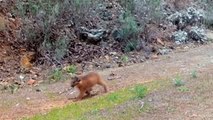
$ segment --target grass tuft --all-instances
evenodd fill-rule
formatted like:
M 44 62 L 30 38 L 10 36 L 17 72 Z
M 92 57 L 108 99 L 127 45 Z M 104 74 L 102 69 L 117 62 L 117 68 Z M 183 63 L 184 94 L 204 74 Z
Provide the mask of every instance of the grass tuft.
M 174 80 L 174 85 L 177 87 L 184 86 L 185 84 L 181 77 L 177 76 Z
M 135 94 L 137 98 L 144 98 L 146 96 L 147 92 L 147 87 L 146 87 L 142 85 L 136 85 L 134 89 Z

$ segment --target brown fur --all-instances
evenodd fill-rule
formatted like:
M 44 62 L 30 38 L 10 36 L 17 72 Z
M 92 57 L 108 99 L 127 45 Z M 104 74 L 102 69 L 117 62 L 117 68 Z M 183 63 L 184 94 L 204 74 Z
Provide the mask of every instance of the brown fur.
M 74 77 L 72 82 L 71 83 L 71 87 L 77 87 L 79 89 L 80 93 L 78 97 L 77 96 L 77 100 L 81 100 L 84 96 L 85 92 L 88 95 L 90 95 L 91 90 L 92 92 L 92 87 L 96 85 L 97 84 L 103 86 L 105 92 L 107 92 L 107 86 L 103 79 L 101 78 L 99 74 L 94 72 L 91 72 L 86 75 L 77 77 Z

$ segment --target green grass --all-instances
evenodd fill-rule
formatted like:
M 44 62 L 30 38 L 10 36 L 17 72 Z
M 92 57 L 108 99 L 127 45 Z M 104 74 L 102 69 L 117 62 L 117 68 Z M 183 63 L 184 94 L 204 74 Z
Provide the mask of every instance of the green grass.
M 116 91 L 115 92 L 106 94 L 99 97 L 96 97 L 73 103 L 62 108 L 55 108 L 53 109 L 48 113 L 44 115 L 35 115 L 34 117 L 30 118 L 25 118 L 28 120 L 85 120 L 87 117 L 88 113 L 93 114 L 98 114 L 100 111 L 113 109 L 117 106 L 121 105 L 129 101 L 133 101 L 137 99 L 141 99 L 147 95 L 149 93 L 155 90 L 163 87 L 168 85 L 168 80 L 161 80 L 159 81 L 155 81 L 148 83 L 144 85 L 139 84 L 126 88 Z M 120 117 L 119 115 L 116 116 Z M 133 115 L 133 113 L 130 114 Z M 124 115 L 125 116 L 123 113 L 122 116 Z
M 109 108 L 110 108 L 118 104 L 121 104 L 126 101 L 133 98 L 134 96 L 130 90 L 128 89 L 124 89 L 114 93 L 110 93 L 106 95 L 100 96 L 102 97 L 97 97 L 92 99 L 88 99 L 80 102 L 71 104 L 62 108 L 56 108 L 52 110 L 46 115 L 37 115 L 30 119 L 28 120 L 70 120 L 80 118 L 84 114 L 91 111 L 98 111 L 102 109 Z
M 177 89 L 181 92 L 188 92 L 189 90 L 190 89 L 184 86 L 181 86 Z

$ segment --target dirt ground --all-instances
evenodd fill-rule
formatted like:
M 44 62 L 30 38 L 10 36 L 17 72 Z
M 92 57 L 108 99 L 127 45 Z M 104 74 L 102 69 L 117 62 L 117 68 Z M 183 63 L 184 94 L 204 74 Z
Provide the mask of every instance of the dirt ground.
M 204 45 L 199 47 L 193 48 L 184 47 L 168 55 L 162 56 L 158 59 L 150 60 L 143 63 L 125 67 L 109 69 L 104 70 L 99 72 L 103 77 L 106 81 L 110 74 L 113 73 L 120 77 L 122 77 L 114 80 L 108 80 L 107 82 L 109 86 L 109 92 L 114 91 L 119 89 L 125 87 L 138 83 L 142 83 L 157 80 L 169 78 L 178 74 L 184 75 L 190 73 L 194 70 L 201 71 L 205 71 L 213 74 L 213 44 Z M 19 119 L 25 116 L 31 116 L 38 113 L 45 113 L 52 108 L 57 107 L 61 107 L 67 104 L 73 102 L 66 99 L 74 96 L 66 94 L 59 95 L 58 93 L 64 90 L 69 87 L 69 81 L 61 82 L 53 84 L 43 84 L 36 87 L 30 87 L 22 89 L 15 93 L 16 94 L 2 93 L 0 95 L 0 120 L 10 120 Z M 157 108 L 157 112 L 154 110 L 152 114 L 158 113 L 162 110 Z M 183 109 L 182 105 L 177 105 L 179 110 Z M 198 107 L 200 106 L 191 107 L 189 111 L 195 109 L 194 107 Z M 160 117 L 163 119 L 168 119 L 171 117 Z M 195 112 L 201 112 L 204 110 L 200 109 L 201 110 Z M 157 117 L 152 116 L 154 120 Z M 208 110 L 212 110 L 210 106 Z M 193 105 L 191 103 L 186 105 Z M 173 96 L 170 93 L 169 96 Z M 148 118 L 150 114 L 147 114 Z M 96 92 L 99 88 L 95 90 Z M 165 115 L 170 115 L 169 113 Z M 184 119 L 183 117 L 179 119 Z
M 184 79 L 185 83 L 185 85 L 181 87 L 174 87 L 174 85 L 172 85 L 166 89 L 154 92 L 147 96 L 148 101 L 147 99 L 149 105 L 151 106 L 151 110 L 147 112 L 142 113 L 139 118 L 136 119 L 139 120 L 212 120 L 213 118 L 213 103 L 212 105 L 213 101 L 212 102 L 213 96 L 212 92 L 213 88 L 212 86 L 213 82 L 213 66 L 210 67 L 201 69 L 200 70 L 200 71 L 197 78 L 189 78 L 189 77 Z
M 91 120 L 213 120 L 212 98 L 213 99 L 212 89 L 213 90 L 212 86 L 213 82 L 212 77 L 213 79 L 213 73 L 212 75 L 213 68 L 211 67 L 209 68 L 201 68 L 196 74 L 188 73 L 188 75 L 181 76 L 180 74 L 181 80 L 185 83 L 181 86 L 175 86 L 173 79 L 177 79 L 177 77 L 173 77 L 169 79 L 160 80 L 151 82 L 146 84 L 151 91 L 145 98 L 141 99 L 134 99 L 129 100 L 124 103 L 109 109 L 105 109 L 101 110 L 96 113 L 91 112 L 85 115 L 86 119 Z

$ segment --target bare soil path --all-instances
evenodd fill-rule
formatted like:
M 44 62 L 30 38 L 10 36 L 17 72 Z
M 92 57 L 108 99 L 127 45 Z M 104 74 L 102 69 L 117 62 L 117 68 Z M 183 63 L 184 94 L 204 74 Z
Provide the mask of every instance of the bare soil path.
M 108 69 L 99 72 L 106 80 L 112 72 L 118 76 L 121 76 L 121 78 L 113 80 L 108 80 L 109 88 L 110 92 L 125 87 L 138 83 L 142 83 L 151 81 L 156 80 L 168 78 L 174 76 L 178 74 L 188 74 L 192 71 L 195 70 L 208 69 L 208 71 L 213 73 L 213 44 L 204 45 L 199 47 L 187 49 L 178 50 L 168 55 L 162 56 L 158 59 L 152 60 L 147 61 L 143 63 L 125 67 Z M 52 108 L 56 107 L 60 107 L 72 102 L 67 100 L 67 94 L 60 95 L 57 93 L 69 87 L 69 81 L 61 83 L 57 83 L 49 85 L 41 85 L 37 87 L 31 88 L 26 88 L 20 90 L 14 94 L 4 93 L 0 94 L 0 120 L 11 120 L 18 119 L 25 116 L 31 116 L 37 113 L 43 113 L 47 112 Z M 38 89 L 42 91 L 39 92 L 35 91 Z

